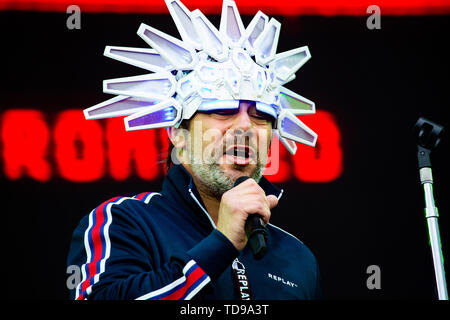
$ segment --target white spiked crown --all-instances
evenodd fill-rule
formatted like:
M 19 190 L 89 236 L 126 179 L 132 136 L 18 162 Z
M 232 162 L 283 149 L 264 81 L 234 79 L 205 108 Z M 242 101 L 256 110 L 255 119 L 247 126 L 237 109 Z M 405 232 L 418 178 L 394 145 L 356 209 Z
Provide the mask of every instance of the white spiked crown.
M 272 115 L 276 120 L 274 131 L 290 153 L 295 154 L 297 148 L 295 141 L 314 147 L 318 136 L 295 116 L 315 113 L 315 103 L 282 86 L 295 78 L 295 73 L 311 56 L 307 45 L 281 53 L 276 53 L 281 24 L 276 20 L 268 17 L 260 11 L 254 17 L 245 29 L 235 3 L 231 0 L 223 0 L 222 12 L 219 31 L 198 9 L 190 12 L 180 0 L 165 0 L 171 15 L 181 36 L 182 41 L 147 25 L 141 24 L 137 34 L 154 49 L 110 46 L 106 46 L 104 54 L 109 57 L 152 72 L 144 75 L 104 80 L 103 91 L 118 96 L 84 110 L 86 119 L 95 119 L 124 116 L 126 130 L 135 130 L 177 126 L 185 119 L 189 119 L 198 111 L 239 107 L 239 100 L 248 100 L 255 101 L 258 110 Z

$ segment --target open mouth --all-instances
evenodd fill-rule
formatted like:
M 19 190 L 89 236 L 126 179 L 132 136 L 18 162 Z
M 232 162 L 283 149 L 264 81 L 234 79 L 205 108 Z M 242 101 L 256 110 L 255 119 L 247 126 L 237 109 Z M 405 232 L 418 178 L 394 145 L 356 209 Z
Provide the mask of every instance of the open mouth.
M 255 153 L 254 153 L 253 149 L 248 146 L 240 145 L 234 145 L 228 148 L 227 148 L 225 152 L 224 153 L 227 157 L 227 158 L 231 160 L 232 163 L 241 164 L 246 164 L 250 163 L 250 160 L 255 158 L 254 157 Z

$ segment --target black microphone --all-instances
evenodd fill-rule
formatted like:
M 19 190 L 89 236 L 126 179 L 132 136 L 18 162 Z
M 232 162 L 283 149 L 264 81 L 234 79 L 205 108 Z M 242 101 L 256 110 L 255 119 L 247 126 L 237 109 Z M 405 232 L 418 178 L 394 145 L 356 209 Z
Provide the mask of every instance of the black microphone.
M 245 230 L 248 240 L 248 244 L 250 247 L 253 254 L 254 258 L 258 260 L 262 258 L 265 254 L 267 249 L 267 243 L 266 245 L 268 235 L 263 220 L 261 216 L 257 214 L 250 214 L 247 219 L 245 225 Z M 234 186 L 235 187 L 249 178 L 250 177 L 245 176 L 241 176 L 235 181 Z

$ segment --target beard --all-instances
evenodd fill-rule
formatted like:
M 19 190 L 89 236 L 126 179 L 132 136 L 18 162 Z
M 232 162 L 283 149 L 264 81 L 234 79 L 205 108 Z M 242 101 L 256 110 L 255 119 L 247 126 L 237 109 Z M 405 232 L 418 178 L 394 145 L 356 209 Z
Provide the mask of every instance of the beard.
M 238 135 L 228 134 L 222 135 L 221 131 L 212 131 L 207 135 L 212 142 L 206 146 L 195 144 L 193 137 L 188 130 L 186 138 L 187 145 L 179 151 L 185 153 L 184 157 L 190 166 L 193 175 L 201 184 L 200 188 L 210 196 L 220 200 L 224 193 L 234 187 L 235 180 L 241 176 L 247 176 L 259 183 L 261 179 L 268 160 L 268 153 L 271 143 L 270 137 L 268 145 L 255 140 L 252 132 Z M 225 154 L 229 154 L 226 148 L 235 145 L 244 145 L 250 147 L 253 151 L 246 155 L 251 159 L 249 164 L 225 163 Z M 205 132 L 199 132 L 196 136 L 200 135 L 205 136 Z
M 224 193 L 234 187 L 234 183 L 237 178 L 228 174 L 222 169 L 217 161 L 198 161 L 192 152 L 189 156 L 191 163 L 191 168 L 197 179 L 199 179 L 206 188 L 211 197 L 220 199 Z M 253 179 L 258 183 L 259 183 L 266 165 L 257 160 L 255 167 L 248 176 Z M 243 172 L 247 170 L 247 165 L 231 164 L 232 169 Z

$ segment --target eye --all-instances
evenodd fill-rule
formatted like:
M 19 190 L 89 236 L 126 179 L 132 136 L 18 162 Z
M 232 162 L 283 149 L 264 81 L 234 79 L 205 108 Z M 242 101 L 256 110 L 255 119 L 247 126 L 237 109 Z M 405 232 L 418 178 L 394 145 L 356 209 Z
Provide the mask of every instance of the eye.
M 211 112 L 218 115 L 220 115 L 228 116 L 235 115 L 240 110 L 236 109 L 222 109 L 220 110 L 215 110 Z
M 238 113 L 239 111 L 239 109 L 215 109 L 217 110 L 202 111 L 202 113 L 205 113 L 211 115 L 221 116 L 225 117 L 228 116 L 232 116 Z
M 274 118 L 270 115 L 264 112 L 262 112 L 256 109 L 256 107 L 251 107 L 248 112 L 251 117 L 259 121 L 263 121 L 272 122 L 274 121 Z

